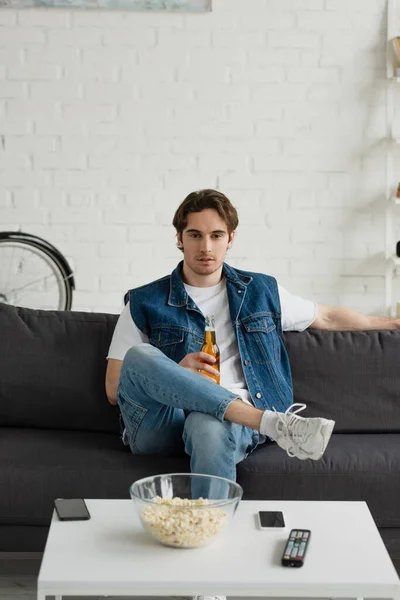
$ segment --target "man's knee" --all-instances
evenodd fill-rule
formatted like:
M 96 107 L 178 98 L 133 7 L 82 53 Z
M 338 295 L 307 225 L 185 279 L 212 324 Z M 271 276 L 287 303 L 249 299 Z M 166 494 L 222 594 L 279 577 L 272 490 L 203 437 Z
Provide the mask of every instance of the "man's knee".
M 121 375 L 134 365 L 136 369 L 140 369 L 150 361 L 154 360 L 159 352 L 156 348 L 149 344 L 142 344 L 133 346 L 126 352 L 121 368 Z
M 232 432 L 231 432 L 233 424 L 227 421 L 222 422 L 213 416 L 205 413 L 192 411 L 186 418 L 184 430 L 184 438 L 185 440 L 189 438 L 192 444 L 201 444 L 204 448 L 209 444 L 214 447 L 220 443 L 225 443 L 226 438 L 233 440 Z

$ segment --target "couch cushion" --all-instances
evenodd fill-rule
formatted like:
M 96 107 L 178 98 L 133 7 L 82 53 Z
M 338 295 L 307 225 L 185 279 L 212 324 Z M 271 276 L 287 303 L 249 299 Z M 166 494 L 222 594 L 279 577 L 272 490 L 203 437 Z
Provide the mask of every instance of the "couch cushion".
M 238 480 L 244 488 L 244 499 L 293 500 L 361 500 L 366 501 L 378 527 L 400 527 L 399 499 L 400 495 L 400 434 L 333 434 L 322 458 L 318 461 L 292 459 L 273 442 L 261 446 L 238 466 Z
M 129 498 L 129 486 L 137 479 L 159 473 L 178 472 L 190 472 L 189 457 L 185 454 L 173 456 L 145 455 L 133 455 L 118 437 L 109 434 L 42 430 L 7 428 L 0 431 L 0 525 L 43 525 L 49 522 L 53 508 L 53 499 L 57 497 L 114 498 Z M 333 435 L 321 461 L 303 461 L 292 459 L 273 442 L 262 445 L 237 467 L 238 481 L 244 488 L 244 499 L 329 500 L 366 500 L 379 527 L 400 527 L 398 500 L 400 496 L 400 435 L 386 434 L 338 435 Z
M 119 434 L 118 408 L 109 404 L 105 392 L 106 355 L 118 316 L 97 313 L 49 311 L 19 308 L 0 303 L 0 426 L 24 427 L 112 432 Z
M 322 416 L 336 420 L 335 433 L 346 432 L 400 432 L 400 330 L 341 331 L 325 331 L 309 329 L 302 333 L 292 332 L 284 333 L 284 340 L 290 359 L 294 388 L 295 401 L 308 404 L 302 416 Z
M 31 427 L 118 433 L 118 408 L 110 405 L 106 398 L 104 386 L 107 353 L 118 315 L 80 312 L 47 311 L 19 308 L 0 303 L 0 426 Z M 323 416 L 336 420 L 335 432 L 400 432 L 400 330 L 334 332 L 309 329 L 302 333 L 286 332 L 284 338 L 291 364 L 296 402 L 307 403 L 306 416 Z
M 189 458 L 186 454 L 168 457 L 149 455 L 132 455 L 128 447 L 123 445 L 119 437 L 105 433 L 56 431 L 21 428 L 0 428 L 0 525 L 24 525 L 39 526 L 49 524 L 53 510 L 53 499 L 59 497 L 112 498 L 129 498 L 129 487 L 137 479 L 159 473 L 178 472 L 186 472 L 190 471 Z

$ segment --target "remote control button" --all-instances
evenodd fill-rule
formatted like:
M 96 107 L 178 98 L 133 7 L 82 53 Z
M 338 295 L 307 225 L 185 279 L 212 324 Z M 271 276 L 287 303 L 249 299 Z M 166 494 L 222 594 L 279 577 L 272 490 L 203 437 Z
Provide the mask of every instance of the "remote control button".
M 292 558 L 296 558 L 298 552 L 298 548 L 296 547 L 295 547 L 292 552 L 291 555 Z

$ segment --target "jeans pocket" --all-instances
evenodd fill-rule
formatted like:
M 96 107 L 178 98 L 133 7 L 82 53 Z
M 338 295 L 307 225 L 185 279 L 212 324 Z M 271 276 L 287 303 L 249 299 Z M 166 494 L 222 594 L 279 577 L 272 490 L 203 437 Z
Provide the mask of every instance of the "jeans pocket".
M 117 398 L 121 413 L 121 417 L 125 427 L 122 436 L 122 440 L 125 445 L 129 444 L 132 452 L 139 453 L 135 445 L 136 436 L 143 419 L 147 412 L 146 408 L 128 398 L 119 389 L 117 393 Z

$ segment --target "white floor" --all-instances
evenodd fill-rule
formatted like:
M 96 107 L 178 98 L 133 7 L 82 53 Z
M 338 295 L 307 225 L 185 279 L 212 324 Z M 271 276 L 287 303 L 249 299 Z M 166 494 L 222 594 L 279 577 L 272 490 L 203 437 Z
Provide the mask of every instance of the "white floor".
M 36 600 L 36 583 L 41 561 L 41 553 L 32 554 L 22 553 L 17 556 L 13 554 L 0 553 L 0 600 Z M 63 599 L 67 600 L 103 600 L 105 597 L 91 596 L 64 596 Z M 163 600 L 163 598 L 146 596 L 141 598 L 134 596 L 119 597 L 122 600 Z M 165 599 L 174 600 L 183 600 L 183 597 L 171 597 L 165 596 Z M 246 598 L 240 597 L 235 597 L 235 600 L 249 600 Z M 116 597 L 109 596 L 107 600 L 115 600 Z M 261 599 L 253 598 L 250 600 L 263 600 Z

